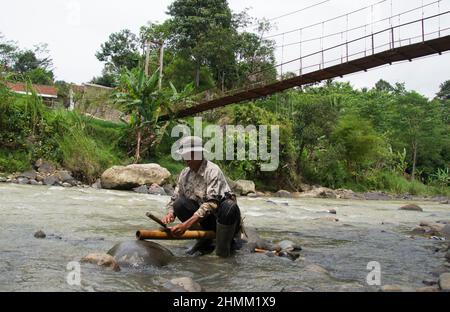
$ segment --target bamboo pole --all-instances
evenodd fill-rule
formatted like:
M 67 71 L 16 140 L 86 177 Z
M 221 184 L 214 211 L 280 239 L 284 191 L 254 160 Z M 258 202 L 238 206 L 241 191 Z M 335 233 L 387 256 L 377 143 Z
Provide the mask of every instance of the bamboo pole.
M 179 237 L 174 236 L 169 233 L 170 232 L 158 230 L 140 230 L 136 232 L 137 239 L 142 240 L 150 239 L 155 240 L 190 240 L 206 238 L 209 239 L 215 239 L 216 233 L 212 231 L 188 231 L 183 235 Z

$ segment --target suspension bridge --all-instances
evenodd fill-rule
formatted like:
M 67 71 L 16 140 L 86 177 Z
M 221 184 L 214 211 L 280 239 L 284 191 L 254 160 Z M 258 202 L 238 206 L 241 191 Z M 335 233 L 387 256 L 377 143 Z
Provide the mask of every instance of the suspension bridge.
M 450 0 L 440 0 L 426 3 L 422 0 L 421 5 L 397 13 L 393 11 L 395 0 L 384 0 L 339 16 L 289 31 L 265 37 L 264 40 L 272 40 L 282 43 L 276 47 L 279 63 L 275 66 L 277 71 L 277 79 L 271 82 L 264 79 L 266 70 L 262 69 L 251 73 L 248 77 L 249 82 L 244 87 L 225 92 L 194 106 L 180 110 L 173 116 L 163 115 L 161 120 L 189 117 L 203 112 L 233 104 L 249 101 L 261 98 L 296 87 L 301 87 L 359 72 L 366 72 L 371 69 L 386 65 L 407 61 L 411 62 L 416 59 L 434 55 L 439 55 L 450 50 Z M 363 13 L 366 23 L 351 27 L 353 16 Z M 378 6 L 384 6 L 388 14 L 376 20 L 374 12 Z M 345 29 L 331 32 L 326 34 L 327 25 L 333 30 L 339 25 L 344 25 Z M 287 42 L 289 38 L 298 38 L 297 41 Z M 320 36 L 314 36 L 317 32 L 321 32 Z M 420 75 L 416 68 L 414 73 Z M 291 56 L 288 60 L 285 55 Z M 322 1 L 321 4 L 330 1 Z

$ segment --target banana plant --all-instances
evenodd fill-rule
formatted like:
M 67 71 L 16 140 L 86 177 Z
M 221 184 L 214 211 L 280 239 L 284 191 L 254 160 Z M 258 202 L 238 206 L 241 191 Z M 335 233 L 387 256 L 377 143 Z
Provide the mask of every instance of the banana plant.
M 160 89 L 159 84 L 159 68 L 149 77 L 145 75 L 144 69 L 135 69 L 133 70 L 125 70 L 120 76 L 117 90 L 113 93 L 114 101 L 119 104 L 124 115 L 129 117 L 128 121 L 122 118 L 134 131 L 136 140 L 135 163 L 140 162 L 143 143 L 145 148 L 149 148 L 160 142 L 170 122 L 161 125 L 159 119 L 163 112 L 173 113 L 172 106 L 189 96 L 193 89 L 189 84 L 182 92 L 178 92 L 173 85 L 168 89 Z M 142 137 L 145 132 L 146 137 Z
M 158 120 L 162 110 L 167 103 L 165 100 L 165 95 L 163 91 L 159 90 L 158 84 L 159 74 L 158 70 L 149 77 L 146 76 L 143 69 L 135 69 L 133 70 L 126 70 L 119 76 L 119 85 L 116 91 L 113 95 L 115 102 L 121 106 L 121 109 L 125 116 L 129 116 L 128 125 L 134 130 L 136 142 L 135 159 L 135 163 L 139 163 L 141 156 L 141 148 L 143 137 L 143 133 L 145 129 L 149 130 L 150 140 L 155 134 L 158 123 Z

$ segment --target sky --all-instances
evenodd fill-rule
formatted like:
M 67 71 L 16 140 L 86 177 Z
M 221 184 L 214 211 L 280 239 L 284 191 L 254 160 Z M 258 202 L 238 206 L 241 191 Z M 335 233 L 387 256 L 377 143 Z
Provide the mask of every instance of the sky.
M 0 14 L 0 31 L 6 38 L 17 42 L 20 47 L 30 48 L 39 43 L 47 43 L 53 60 L 57 80 L 79 83 L 86 82 L 101 74 L 103 64 L 96 59 L 95 54 L 111 33 L 127 28 L 135 32 L 148 22 L 161 22 L 168 18 L 165 13 L 171 0 L 42 0 L 38 1 L 16 0 L 3 2 Z M 297 29 L 304 29 L 286 35 L 273 37 L 279 46 L 300 41 L 300 35 L 303 40 L 344 31 L 360 25 L 370 25 L 363 29 L 302 45 L 302 55 L 298 44 L 276 50 L 277 62 L 293 59 L 324 47 L 331 47 L 346 36 L 350 40 L 378 30 L 382 30 L 392 25 L 401 24 L 450 9 L 450 0 L 441 0 L 438 6 L 435 0 L 265 0 L 229 0 L 230 7 L 235 13 L 248 8 L 252 17 L 274 19 L 275 28 L 263 36 L 269 36 Z M 415 90 L 431 98 L 436 94 L 441 83 L 450 79 L 450 54 L 441 55 L 372 70 L 344 77 L 341 81 L 348 81 L 357 88 L 372 87 L 380 78 L 392 83 L 405 82 L 407 89 Z M 387 16 L 420 7 L 422 3 L 429 4 L 424 10 L 416 10 L 389 21 L 377 22 Z M 418 32 L 418 28 L 412 27 L 396 34 L 396 38 L 403 39 L 411 37 Z M 313 27 L 307 26 L 363 8 L 367 8 L 349 15 L 349 21 L 344 17 Z M 450 27 L 450 14 L 440 18 L 440 28 Z M 426 26 L 432 34 L 438 27 L 437 18 Z M 299 62 L 284 67 L 284 71 L 299 68 Z M 301 10 L 318 3 L 323 3 L 307 10 Z M 340 48 L 336 55 L 339 59 L 343 52 Z M 281 18 L 276 17 L 289 14 Z M 330 55 L 330 60 L 335 58 Z

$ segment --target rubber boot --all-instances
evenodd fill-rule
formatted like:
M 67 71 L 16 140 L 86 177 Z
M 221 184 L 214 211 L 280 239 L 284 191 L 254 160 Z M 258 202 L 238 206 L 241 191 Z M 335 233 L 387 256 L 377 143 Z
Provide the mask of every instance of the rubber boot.
M 236 223 L 232 225 L 223 225 L 219 223 L 217 223 L 216 234 L 216 249 L 215 251 L 217 256 L 224 258 L 228 258 L 231 254 L 231 245 L 236 233 L 236 227 L 237 223 Z

